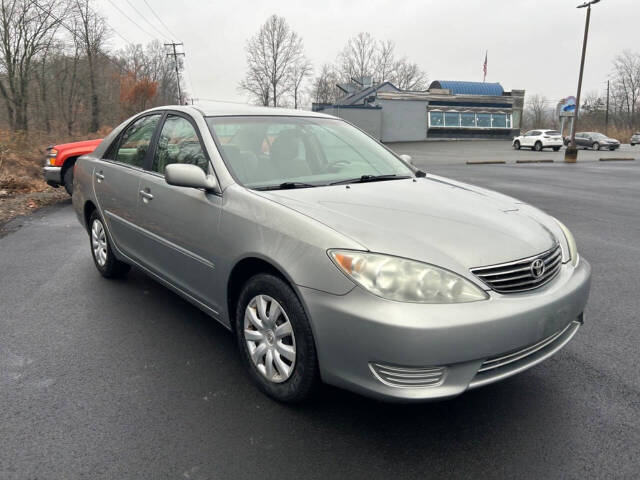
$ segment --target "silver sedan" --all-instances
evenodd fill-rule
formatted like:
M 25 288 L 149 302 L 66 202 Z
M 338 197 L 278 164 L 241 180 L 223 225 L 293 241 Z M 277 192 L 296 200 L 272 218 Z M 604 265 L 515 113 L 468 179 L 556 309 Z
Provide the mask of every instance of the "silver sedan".
M 550 357 L 571 340 L 581 326 L 590 286 L 590 266 L 578 253 L 573 236 L 561 222 L 534 207 L 498 193 L 423 172 L 343 120 L 316 113 L 215 103 L 206 110 L 192 107 L 164 107 L 146 111 L 119 125 L 93 152 L 76 163 L 73 203 L 80 221 L 87 229 L 95 267 L 107 279 L 124 275 L 132 264 L 188 300 L 234 332 L 247 373 L 265 393 L 279 400 L 293 402 L 307 398 L 322 381 L 385 400 L 415 401 L 446 398 L 512 376 Z

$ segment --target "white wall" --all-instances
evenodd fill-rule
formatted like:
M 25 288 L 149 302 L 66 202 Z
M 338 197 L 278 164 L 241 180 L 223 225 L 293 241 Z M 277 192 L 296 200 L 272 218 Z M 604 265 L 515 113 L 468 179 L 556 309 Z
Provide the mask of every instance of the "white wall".
M 345 108 L 333 107 L 322 110 L 321 113 L 337 116 L 355 125 L 369 134 L 378 140 L 381 138 L 382 110 L 378 108 Z
M 419 141 L 426 140 L 427 128 L 427 101 L 411 100 L 388 100 L 378 99 L 377 104 L 382 107 L 382 122 L 381 135 L 380 139 L 384 142 L 409 141 Z

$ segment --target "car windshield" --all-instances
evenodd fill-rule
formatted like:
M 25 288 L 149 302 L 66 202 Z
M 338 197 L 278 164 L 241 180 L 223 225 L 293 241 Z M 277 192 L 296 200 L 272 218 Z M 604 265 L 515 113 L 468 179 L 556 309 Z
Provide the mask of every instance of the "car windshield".
M 221 150 L 225 163 L 239 182 L 249 188 L 288 188 L 318 186 L 339 182 L 379 179 L 389 180 L 414 176 L 413 171 L 389 151 L 370 137 L 342 120 L 310 117 L 263 116 L 207 117 L 206 120 Z

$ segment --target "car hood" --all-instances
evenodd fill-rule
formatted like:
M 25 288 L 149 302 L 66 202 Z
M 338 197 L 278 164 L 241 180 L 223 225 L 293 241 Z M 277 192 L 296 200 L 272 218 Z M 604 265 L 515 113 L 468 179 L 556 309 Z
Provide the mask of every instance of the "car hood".
M 470 268 L 516 260 L 540 253 L 552 247 L 556 240 L 550 230 L 541 222 L 541 217 L 551 218 L 513 198 L 439 177 L 424 178 L 355 184 L 348 186 L 331 186 L 300 189 L 255 192 L 314 219 L 351 238 L 369 250 L 418 260 L 465 272 Z

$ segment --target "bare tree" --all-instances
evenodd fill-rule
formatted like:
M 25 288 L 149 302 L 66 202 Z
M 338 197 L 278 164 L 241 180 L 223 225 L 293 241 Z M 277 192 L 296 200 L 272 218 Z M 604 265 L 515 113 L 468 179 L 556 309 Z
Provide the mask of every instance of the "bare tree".
M 9 125 L 14 130 L 28 130 L 28 121 L 29 89 L 32 76 L 33 63 L 48 46 L 60 23 L 60 18 L 63 14 L 63 4 L 58 0 L 41 0 L 37 2 L 30 0 L 1 0 L 0 5 L 0 89 L 0 94 L 4 100 L 7 110 Z
M 375 58 L 375 80 L 380 83 L 387 81 L 395 81 L 396 72 L 395 47 L 394 41 L 389 40 L 378 42 Z
M 613 97 L 616 104 L 616 109 L 626 115 L 629 127 L 633 130 L 636 120 L 636 113 L 640 107 L 640 53 L 626 50 L 621 54 L 616 57 L 613 63 Z
M 342 75 L 346 81 L 352 78 L 359 78 L 373 76 L 376 70 L 376 56 L 378 51 L 377 44 L 373 37 L 368 32 L 361 32 L 354 37 L 350 38 L 338 58 L 341 77 Z
M 104 18 L 95 11 L 90 4 L 92 0 L 76 0 L 74 5 L 77 16 L 78 23 L 75 38 L 81 45 L 87 58 L 89 73 L 91 113 L 91 120 L 89 128 L 89 132 L 96 132 L 100 125 L 100 110 L 96 78 L 96 64 L 99 53 L 108 36 L 108 29 Z
M 548 101 L 544 95 L 534 94 L 528 98 L 526 105 L 526 113 L 529 118 L 532 128 L 539 128 L 543 126 L 547 119 L 548 113 L 547 105 Z
M 395 63 L 392 83 L 401 90 L 408 90 L 419 91 L 426 90 L 428 81 L 426 73 L 415 63 L 411 63 L 405 58 L 404 58 Z
M 324 64 L 321 68 L 320 73 L 314 80 L 311 90 L 311 95 L 315 103 L 334 104 L 340 96 L 336 85 L 339 81 L 339 74 L 331 64 Z
M 302 87 L 305 80 L 311 76 L 313 70 L 311 62 L 305 57 L 301 57 L 298 62 L 292 65 L 289 74 L 289 81 L 290 85 L 289 89 L 291 92 L 293 99 L 293 105 L 296 110 L 300 103 L 300 96 L 302 92 Z
M 274 107 L 279 105 L 280 96 L 285 94 L 290 86 L 289 77 L 291 70 L 295 64 L 299 62 L 303 55 L 303 46 L 301 38 L 292 30 L 284 18 L 273 15 L 267 19 L 256 35 L 249 39 L 246 46 L 248 70 L 244 80 L 240 83 L 239 88 L 248 92 L 257 99 L 264 101 L 266 97 Z M 268 98 L 265 94 L 265 86 L 268 86 Z

